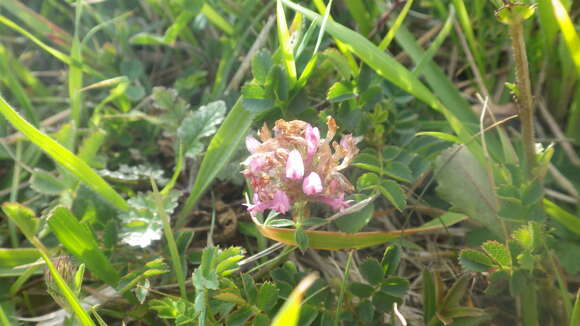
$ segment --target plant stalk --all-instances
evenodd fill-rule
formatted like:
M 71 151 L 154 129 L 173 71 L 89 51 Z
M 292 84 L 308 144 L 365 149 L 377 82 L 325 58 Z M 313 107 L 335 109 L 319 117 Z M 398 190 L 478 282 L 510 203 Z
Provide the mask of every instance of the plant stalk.
M 535 154 L 534 125 L 533 119 L 534 115 L 533 99 L 532 95 L 524 36 L 523 21 L 518 19 L 509 25 L 509 31 L 512 43 L 513 55 L 515 64 L 516 80 L 518 91 L 516 95 L 518 103 L 518 109 L 522 127 L 522 135 L 526 161 L 527 170 L 530 176 L 532 171 L 536 163 Z

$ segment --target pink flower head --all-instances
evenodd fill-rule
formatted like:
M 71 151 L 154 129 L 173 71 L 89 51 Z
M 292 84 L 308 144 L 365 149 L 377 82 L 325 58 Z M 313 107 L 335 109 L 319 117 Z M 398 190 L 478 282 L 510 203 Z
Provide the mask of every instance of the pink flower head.
M 255 153 L 257 149 L 261 144 L 260 142 L 253 137 L 249 136 L 247 138 L 246 136 L 245 143 L 247 148 L 250 153 Z
M 307 195 L 313 195 L 322 192 L 323 188 L 320 177 L 319 176 L 316 172 L 312 172 L 304 179 L 303 184 L 303 192 Z
M 298 150 L 294 149 L 289 153 L 288 158 L 286 164 L 286 177 L 290 179 L 299 180 L 304 176 L 304 163 L 300 153 Z
M 320 139 L 320 133 L 318 128 L 317 127 L 313 127 L 309 124 L 308 124 L 305 131 L 305 137 L 307 144 L 307 152 L 309 157 L 310 157 L 315 153 L 318 148 L 318 146 Z
M 252 137 L 246 138 L 246 145 L 251 154 L 242 164 L 246 167 L 242 172 L 255 193 L 252 203 L 248 204 L 248 211 L 253 215 L 258 212 L 270 209 L 282 213 L 288 212 L 293 204 L 299 202 L 322 202 L 334 210 L 340 210 L 349 206 L 351 201 L 344 199 L 346 194 L 354 191 L 354 187 L 341 171 L 349 166 L 358 151 L 356 144 L 360 140 L 350 135 L 344 135 L 340 141 L 332 141 L 338 130 L 337 122 L 331 117 L 327 117 L 327 132 L 325 138 L 321 138 L 320 130 L 306 122 L 298 120 L 287 121 L 281 120 L 276 121 L 275 126 L 271 131 L 266 124 L 258 131 L 259 140 Z

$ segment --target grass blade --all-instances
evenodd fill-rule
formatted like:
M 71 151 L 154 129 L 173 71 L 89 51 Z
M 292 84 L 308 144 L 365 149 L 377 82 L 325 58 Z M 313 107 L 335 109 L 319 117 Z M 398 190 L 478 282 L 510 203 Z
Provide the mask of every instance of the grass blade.
M 431 221 L 417 228 L 384 232 L 369 232 L 349 233 L 318 231 L 308 230 L 304 231 L 309 238 L 309 248 L 325 250 L 360 249 L 385 243 L 394 240 L 403 236 L 436 230 L 450 226 L 466 219 L 466 215 L 448 212 L 438 218 Z M 273 240 L 297 247 L 294 229 L 277 228 L 269 227 L 262 225 L 256 225 L 262 235 Z
M 122 210 L 128 209 L 128 205 L 124 199 L 84 161 L 54 140 L 37 129 L 19 115 L 5 100 L 1 95 L 0 97 L 0 112 L 12 125 L 15 128 L 57 162 L 69 171 L 88 186 L 114 206 Z
M 310 274 L 304 278 L 292 292 L 278 313 L 273 320 L 271 326 L 294 326 L 298 325 L 299 316 L 300 312 L 300 308 L 302 301 L 304 295 L 307 290 L 314 282 L 317 278 L 316 274 Z
M 295 83 L 297 76 L 296 67 L 293 52 L 291 45 L 290 39 L 290 35 L 287 24 L 284 9 L 280 0 L 278 0 L 276 10 L 278 37 L 281 52 L 282 52 L 287 73 L 290 80 L 291 86 Z
M 81 224 L 75 216 L 66 208 L 61 206 L 53 209 L 50 213 L 48 219 L 48 223 L 52 231 L 60 242 L 67 250 L 70 253 L 86 265 L 89 270 L 95 275 L 113 287 L 117 285 L 120 277 L 119 274 L 101 250 L 92 232 L 86 224 Z
M 562 4 L 560 0 L 552 0 L 552 4 L 556 20 L 559 26 L 563 36 L 563 38 L 569 51 L 577 71 L 578 76 L 580 77 L 580 38 L 578 34 L 575 29 L 570 17 L 565 8 Z
M 387 49 L 394 38 L 398 30 L 402 24 L 408 13 L 412 5 L 414 0 L 408 0 L 402 10 L 393 24 L 383 39 L 380 43 L 378 47 L 383 51 Z

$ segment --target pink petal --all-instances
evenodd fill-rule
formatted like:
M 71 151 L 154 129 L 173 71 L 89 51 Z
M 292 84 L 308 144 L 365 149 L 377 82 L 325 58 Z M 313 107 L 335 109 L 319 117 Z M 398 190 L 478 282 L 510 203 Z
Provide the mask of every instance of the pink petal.
M 260 142 L 253 137 L 249 136 L 245 139 L 246 146 L 249 152 L 253 154 L 254 153 L 255 153 L 257 149 L 261 144 Z
M 255 174 L 260 171 L 265 164 L 266 162 L 265 158 L 259 156 L 250 160 L 249 165 L 249 170 L 251 174 Z
M 278 190 L 275 194 L 273 199 L 270 203 L 270 208 L 273 209 L 282 214 L 285 214 L 290 208 L 290 204 L 288 196 L 283 192 Z
M 321 182 L 321 180 L 318 174 L 314 172 L 312 172 L 304 179 L 303 184 L 303 192 L 308 195 L 313 195 L 322 192 L 323 188 Z
M 318 128 L 314 127 L 314 128 L 309 124 L 308 124 L 305 131 L 305 138 L 307 142 L 308 153 L 308 157 L 315 153 L 318 148 L 318 146 L 320 138 L 320 133 Z
M 349 207 L 352 201 L 353 200 L 344 200 L 344 193 L 343 193 L 336 197 L 322 196 L 318 198 L 317 199 L 317 200 L 326 204 L 330 206 L 333 210 L 338 211 Z
M 298 150 L 294 149 L 289 153 L 287 162 L 286 167 L 286 178 L 293 179 L 297 180 L 301 179 L 304 175 L 304 165 L 303 160 Z

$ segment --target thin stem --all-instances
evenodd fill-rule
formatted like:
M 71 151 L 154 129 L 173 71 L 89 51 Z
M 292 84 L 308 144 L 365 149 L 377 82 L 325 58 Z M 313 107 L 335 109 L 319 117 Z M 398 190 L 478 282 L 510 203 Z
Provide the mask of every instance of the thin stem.
M 353 256 L 354 250 L 350 250 L 349 253 L 346 266 L 345 269 L 344 278 L 343 278 L 340 290 L 335 317 L 335 325 L 339 325 L 339 319 L 343 300 L 347 281 L 348 281 L 350 273 L 350 268 L 353 260 Z
M 181 297 L 184 299 L 187 299 L 187 295 L 185 283 L 185 277 L 181 262 L 181 260 L 174 236 L 171 228 L 169 216 L 168 217 L 167 213 L 164 208 L 163 201 L 164 195 L 160 194 L 154 181 L 151 178 L 151 182 L 156 196 L 156 208 L 158 213 L 162 220 L 163 227 L 164 233 L 167 243 L 176 277 L 177 279 Z
M 522 134 L 527 167 L 528 172 L 531 176 L 531 172 L 536 163 L 535 158 L 534 124 L 533 125 L 534 110 L 533 103 L 526 50 L 523 28 L 523 20 L 517 20 L 509 25 L 509 31 L 512 42 L 512 46 L 516 72 L 516 82 L 518 89 L 517 95 L 519 114 L 522 126 Z
M 18 198 L 18 193 L 21 176 L 21 167 L 19 163 L 21 159 L 22 149 L 22 142 L 18 141 L 16 145 L 16 155 L 15 159 L 11 190 L 10 195 L 10 202 L 17 202 Z M 17 248 L 19 244 L 18 243 L 18 239 L 17 230 L 15 225 L 11 218 L 8 222 L 10 238 L 11 244 L 13 248 Z

